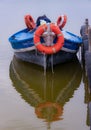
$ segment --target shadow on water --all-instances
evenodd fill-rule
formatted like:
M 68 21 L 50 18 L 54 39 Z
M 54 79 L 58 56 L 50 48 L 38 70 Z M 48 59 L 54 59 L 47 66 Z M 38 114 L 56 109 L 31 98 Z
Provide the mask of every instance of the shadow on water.
M 85 66 L 85 62 L 84 60 L 82 64 L 83 70 L 83 80 L 85 93 L 84 96 L 84 103 L 87 104 L 87 118 L 86 122 L 87 126 L 90 126 L 90 130 L 91 130 L 91 98 L 90 87 L 88 82 L 88 78 Z
M 52 74 L 51 70 L 47 70 L 46 75 L 46 76 L 44 75 L 43 68 L 33 65 L 29 63 L 23 62 L 13 57 L 13 59 L 10 65 L 10 77 L 13 83 L 13 85 L 17 91 L 18 92 L 20 93 L 22 98 L 28 103 L 35 108 L 35 113 L 38 118 L 42 119 L 47 122 L 47 128 L 50 129 L 50 124 L 55 121 L 62 120 L 62 116 L 64 112 L 64 106 L 73 96 L 74 92 L 79 86 L 81 81 L 82 75 L 82 71 L 81 66 L 78 60 L 74 62 L 71 62 L 64 64 L 59 65 L 54 67 L 54 74 Z

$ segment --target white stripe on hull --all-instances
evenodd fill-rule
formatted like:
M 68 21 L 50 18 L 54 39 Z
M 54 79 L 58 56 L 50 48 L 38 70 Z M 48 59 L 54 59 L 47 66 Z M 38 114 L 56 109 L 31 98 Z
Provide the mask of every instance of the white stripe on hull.
M 60 49 L 66 52 L 75 53 L 79 50 L 73 50 L 63 47 Z
M 14 49 L 14 52 L 23 52 L 35 50 L 36 48 L 37 47 L 33 46 L 31 47 L 30 47 L 22 49 Z M 76 53 L 77 51 L 78 50 L 73 50 L 63 47 L 62 46 L 61 50 L 67 52 L 72 53 Z
M 14 49 L 14 52 L 23 52 L 35 50 L 37 48 L 34 46 L 31 47 L 19 49 Z

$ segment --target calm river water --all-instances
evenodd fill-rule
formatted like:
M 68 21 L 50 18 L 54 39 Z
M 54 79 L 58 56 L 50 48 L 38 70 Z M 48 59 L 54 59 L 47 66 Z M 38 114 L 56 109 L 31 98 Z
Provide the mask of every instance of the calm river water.
M 0 130 L 78 130 L 90 130 L 89 121 L 89 113 L 88 104 L 89 104 L 88 100 L 87 85 L 86 79 L 80 64 L 79 61 L 68 63 L 63 65 L 59 65 L 54 68 L 54 74 L 51 73 L 51 71 L 48 71 L 45 77 L 43 71 L 40 67 L 33 66 L 27 63 L 22 62 L 13 57 L 13 51 L 8 40 L 9 36 L 18 31 L 26 27 L 24 21 L 24 17 L 27 13 L 33 16 L 34 20 L 36 20 L 38 16 L 45 14 L 54 22 L 56 22 L 58 17 L 62 14 L 66 14 L 68 18 L 67 25 L 63 28 L 78 35 L 80 35 L 79 31 L 81 26 L 84 22 L 84 18 L 88 18 L 91 24 L 91 18 L 90 14 L 91 10 L 91 0 L 79 0 L 81 1 L 73 0 L 62 0 L 64 1 L 58 0 L 27 0 L 0 0 L 0 50 L 0 108 Z M 79 53 L 78 56 L 79 58 Z

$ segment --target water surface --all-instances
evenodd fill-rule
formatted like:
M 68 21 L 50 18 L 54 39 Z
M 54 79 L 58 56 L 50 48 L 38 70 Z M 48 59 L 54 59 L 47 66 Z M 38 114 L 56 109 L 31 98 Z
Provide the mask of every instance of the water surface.
M 34 67 L 26 63 L 20 62 L 13 58 L 13 51 L 8 40 L 9 36 L 18 31 L 26 27 L 24 21 L 24 16 L 27 14 L 31 14 L 36 22 L 37 17 L 41 15 L 45 14 L 54 22 L 56 22 L 58 17 L 62 14 L 66 14 L 68 18 L 67 25 L 63 28 L 78 35 L 79 35 L 80 26 L 84 23 L 85 18 L 88 18 L 91 24 L 91 19 L 90 15 L 91 9 L 91 0 L 82 0 L 78 1 L 74 0 L 63 0 L 65 1 L 57 0 L 45 0 L 47 1 L 39 0 L 32 0 L 28 1 L 24 0 L 20 1 L 21 0 L 1 0 L 0 3 L 0 49 L 1 47 L 0 54 L 0 130 L 45 130 L 49 129 L 54 130 L 78 130 L 76 129 L 83 130 L 90 130 L 89 124 L 88 111 L 88 97 L 86 79 L 82 73 L 82 69 L 78 61 L 76 64 L 72 63 L 62 66 L 58 66 L 58 68 L 54 68 L 54 75 L 49 71 L 47 72 L 47 76 L 45 77 L 42 69 Z M 40 105 L 43 109 L 42 113 L 47 113 L 46 115 L 40 113 Z M 56 103 L 57 109 L 55 106 Z M 47 107 L 44 106 L 49 106 Z

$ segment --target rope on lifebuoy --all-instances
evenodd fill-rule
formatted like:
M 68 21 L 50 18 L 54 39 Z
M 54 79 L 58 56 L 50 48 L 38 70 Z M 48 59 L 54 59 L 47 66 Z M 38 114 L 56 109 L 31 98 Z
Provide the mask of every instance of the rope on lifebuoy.
M 27 28 L 31 30 L 35 28 L 36 25 L 31 15 L 26 15 L 24 19 L 25 19 L 25 23 L 27 27 Z
M 39 26 L 35 32 L 34 37 L 34 43 L 36 47 L 39 51 L 44 53 L 47 54 L 52 54 L 57 52 L 60 51 L 60 50 L 62 47 L 64 43 L 64 37 L 61 31 L 58 26 L 52 23 L 50 23 L 50 27 L 51 31 L 55 33 L 57 37 L 57 42 L 51 46 L 47 46 L 42 44 L 41 42 L 41 38 L 42 34 L 46 31 L 48 27 L 47 28 L 47 24 L 42 24 L 44 25 Z
M 67 16 L 66 15 L 62 15 L 58 17 L 57 22 L 58 27 L 61 29 L 64 27 L 67 21 Z

